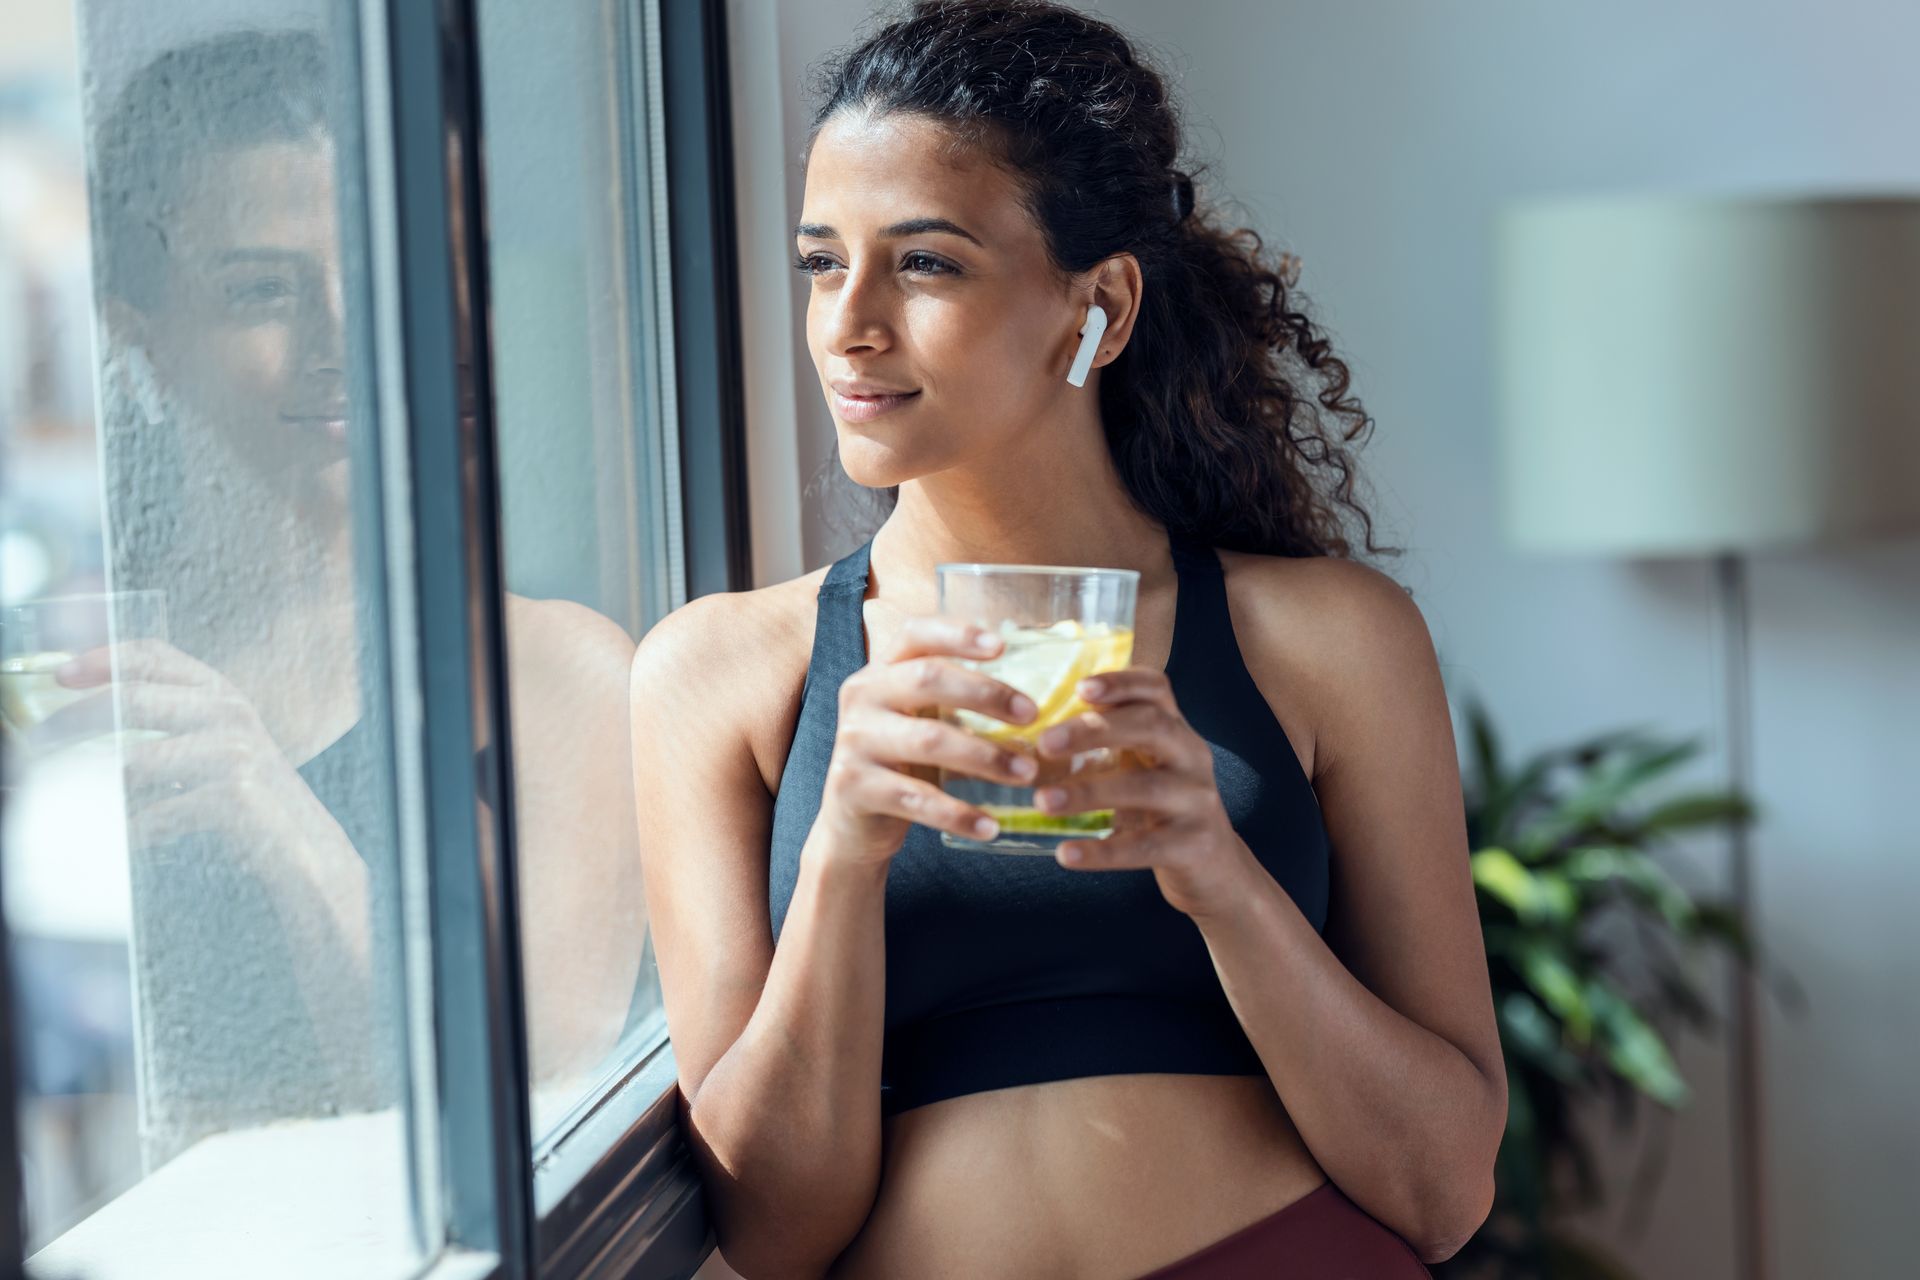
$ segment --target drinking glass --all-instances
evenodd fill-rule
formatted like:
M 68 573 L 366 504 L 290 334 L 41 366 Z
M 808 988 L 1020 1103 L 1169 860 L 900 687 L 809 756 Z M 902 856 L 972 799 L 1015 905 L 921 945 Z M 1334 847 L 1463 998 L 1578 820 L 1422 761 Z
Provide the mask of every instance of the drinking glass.
M 1035 808 L 1033 790 L 1065 780 L 1128 767 L 1124 755 L 1102 747 L 1062 757 L 1041 757 L 1036 744 L 1042 731 L 1091 709 L 1077 693 L 1078 682 L 1091 675 L 1126 667 L 1131 660 L 1139 573 L 1122 569 L 1021 565 L 945 563 L 936 566 L 940 613 L 997 631 L 1005 642 L 1001 654 L 988 660 L 955 659 L 1027 694 L 1039 711 L 1032 723 L 1018 726 L 963 708 L 942 708 L 942 719 L 1035 760 L 1039 770 L 1031 785 L 1013 786 L 946 769 L 939 770 L 939 783 L 947 793 L 984 809 L 1000 823 L 999 833 L 989 841 L 941 833 L 942 844 L 952 848 L 1026 854 L 1049 854 L 1065 838 L 1103 838 L 1112 832 L 1112 810 L 1056 814 Z
M 166 639 L 164 592 L 145 589 L 52 597 L 29 601 L 0 610 L 0 732 L 4 732 L 9 750 L 29 759 L 84 741 L 119 740 L 164 736 L 156 730 L 115 730 L 122 721 L 116 706 L 110 723 L 103 713 L 95 733 L 78 733 L 50 741 L 35 731 L 57 712 L 101 691 L 102 686 L 72 687 L 60 683 L 55 674 L 60 667 L 88 650 L 136 639 Z

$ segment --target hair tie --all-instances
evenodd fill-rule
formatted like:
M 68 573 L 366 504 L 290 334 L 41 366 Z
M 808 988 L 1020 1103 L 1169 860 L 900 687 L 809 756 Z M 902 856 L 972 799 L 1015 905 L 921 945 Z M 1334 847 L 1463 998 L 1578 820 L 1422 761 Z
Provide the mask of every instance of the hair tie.
M 1194 202 L 1194 191 L 1192 181 L 1189 175 L 1181 171 L 1174 170 L 1171 177 L 1171 195 L 1175 224 L 1183 222 L 1192 210 Z

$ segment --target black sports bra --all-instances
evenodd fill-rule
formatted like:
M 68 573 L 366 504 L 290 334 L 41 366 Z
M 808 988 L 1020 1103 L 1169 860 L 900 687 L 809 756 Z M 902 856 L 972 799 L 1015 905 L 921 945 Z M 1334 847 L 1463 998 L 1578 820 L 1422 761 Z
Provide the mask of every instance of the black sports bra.
M 934 829 L 914 824 L 891 864 L 886 889 L 885 1031 L 881 1103 L 883 1115 L 973 1092 L 1067 1078 L 1128 1073 L 1263 1074 L 1265 1070 L 1226 998 L 1198 927 L 1163 899 L 1150 870 L 1071 871 L 1046 858 L 946 849 Z M 1316 929 L 1325 928 L 1330 847 L 1316 797 L 1283 729 L 1245 668 L 1231 625 L 1221 565 L 1211 547 L 1172 538 L 1178 583 L 1175 626 L 1167 672 L 1184 717 L 1212 747 L 1217 782 L 1233 827 Z M 772 931 L 777 943 L 794 891 L 800 852 L 817 813 L 836 729 L 839 686 L 867 661 L 863 610 L 871 541 L 833 565 L 818 592 L 816 632 L 798 721 L 774 807 L 769 879 Z

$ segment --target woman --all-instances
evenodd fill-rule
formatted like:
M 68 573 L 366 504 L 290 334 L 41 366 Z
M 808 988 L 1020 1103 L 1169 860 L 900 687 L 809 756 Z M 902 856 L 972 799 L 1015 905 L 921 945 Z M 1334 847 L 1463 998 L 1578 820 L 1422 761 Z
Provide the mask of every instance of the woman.
M 1471 886 L 1452 730 L 1435 656 L 1418 610 L 1387 576 L 1350 559 L 1333 503 L 1350 504 L 1351 466 L 1328 421 L 1366 427 L 1339 363 L 1257 251 L 1195 214 L 1165 85 L 1113 27 L 1062 5 L 920 3 L 834 66 L 809 142 L 796 265 L 812 279 L 806 332 L 849 476 L 898 500 L 872 540 L 827 570 L 762 590 L 697 599 L 653 629 L 635 656 L 633 700 L 645 875 L 688 1132 L 727 1261 L 744 1276 L 1410 1276 L 1457 1250 L 1488 1214 L 1506 1090 Z M 935 618 L 934 564 L 945 561 L 1105 565 L 1141 572 L 1133 667 L 1081 688 L 1094 710 L 1039 739 L 1050 757 L 1103 745 L 1145 751 L 1154 768 L 1038 798 L 1056 813 L 1120 806 L 1116 835 L 1063 844 L 1056 861 L 946 851 L 937 836 L 992 822 L 924 780 L 931 765 L 1020 785 L 1033 771 L 1016 757 L 925 716 L 956 706 L 1023 724 L 1034 707 L 952 660 L 992 655 L 999 640 Z M 1065 381 L 1091 305 L 1110 318 L 1083 388 Z
M 114 681 L 127 724 L 165 735 L 126 749 L 126 782 L 133 861 L 145 1137 L 150 1160 L 161 1161 L 206 1133 L 270 1119 L 396 1104 L 403 1056 L 394 773 L 380 683 L 386 604 L 356 570 L 375 556 L 357 542 L 349 436 L 372 425 L 364 406 L 349 402 L 347 303 L 361 266 L 343 258 L 337 176 L 356 156 L 335 151 L 326 50 L 316 33 L 245 30 L 168 49 L 131 77 L 94 135 L 92 195 L 108 386 L 103 448 L 114 585 L 164 591 L 169 635 L 81 655 L 60 678 L 83 688 Z M 529 1052 L 535 1081 L 562 1094 L 605 1064 L 639 986 L 646 917 L 638 872 L 622 700 L 633 643 L 618 624 L 570 601 L 506 598 Z M 104 691 L 46 721 L 49 736 L 86 732 L 114 710 Z

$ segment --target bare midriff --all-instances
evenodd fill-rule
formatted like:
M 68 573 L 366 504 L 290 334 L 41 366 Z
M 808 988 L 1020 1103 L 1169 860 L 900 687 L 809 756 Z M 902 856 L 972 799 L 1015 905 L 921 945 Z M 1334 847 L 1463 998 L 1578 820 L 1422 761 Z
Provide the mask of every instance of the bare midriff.
M 1302 1198 L 1326 1180 L 1266 1077 L 1141 1074 L 1078 1078 L 967 1095 L 921 1106 L 886 1119 L 883 1131 L 882 1179 L 875 1205 L 860 1233 L 828 1273 L 832 1280 L 890 1280 L 897 1277 L 1030 1277 L 1051 1280 L 1129 1280 L 1188 1255 Z

